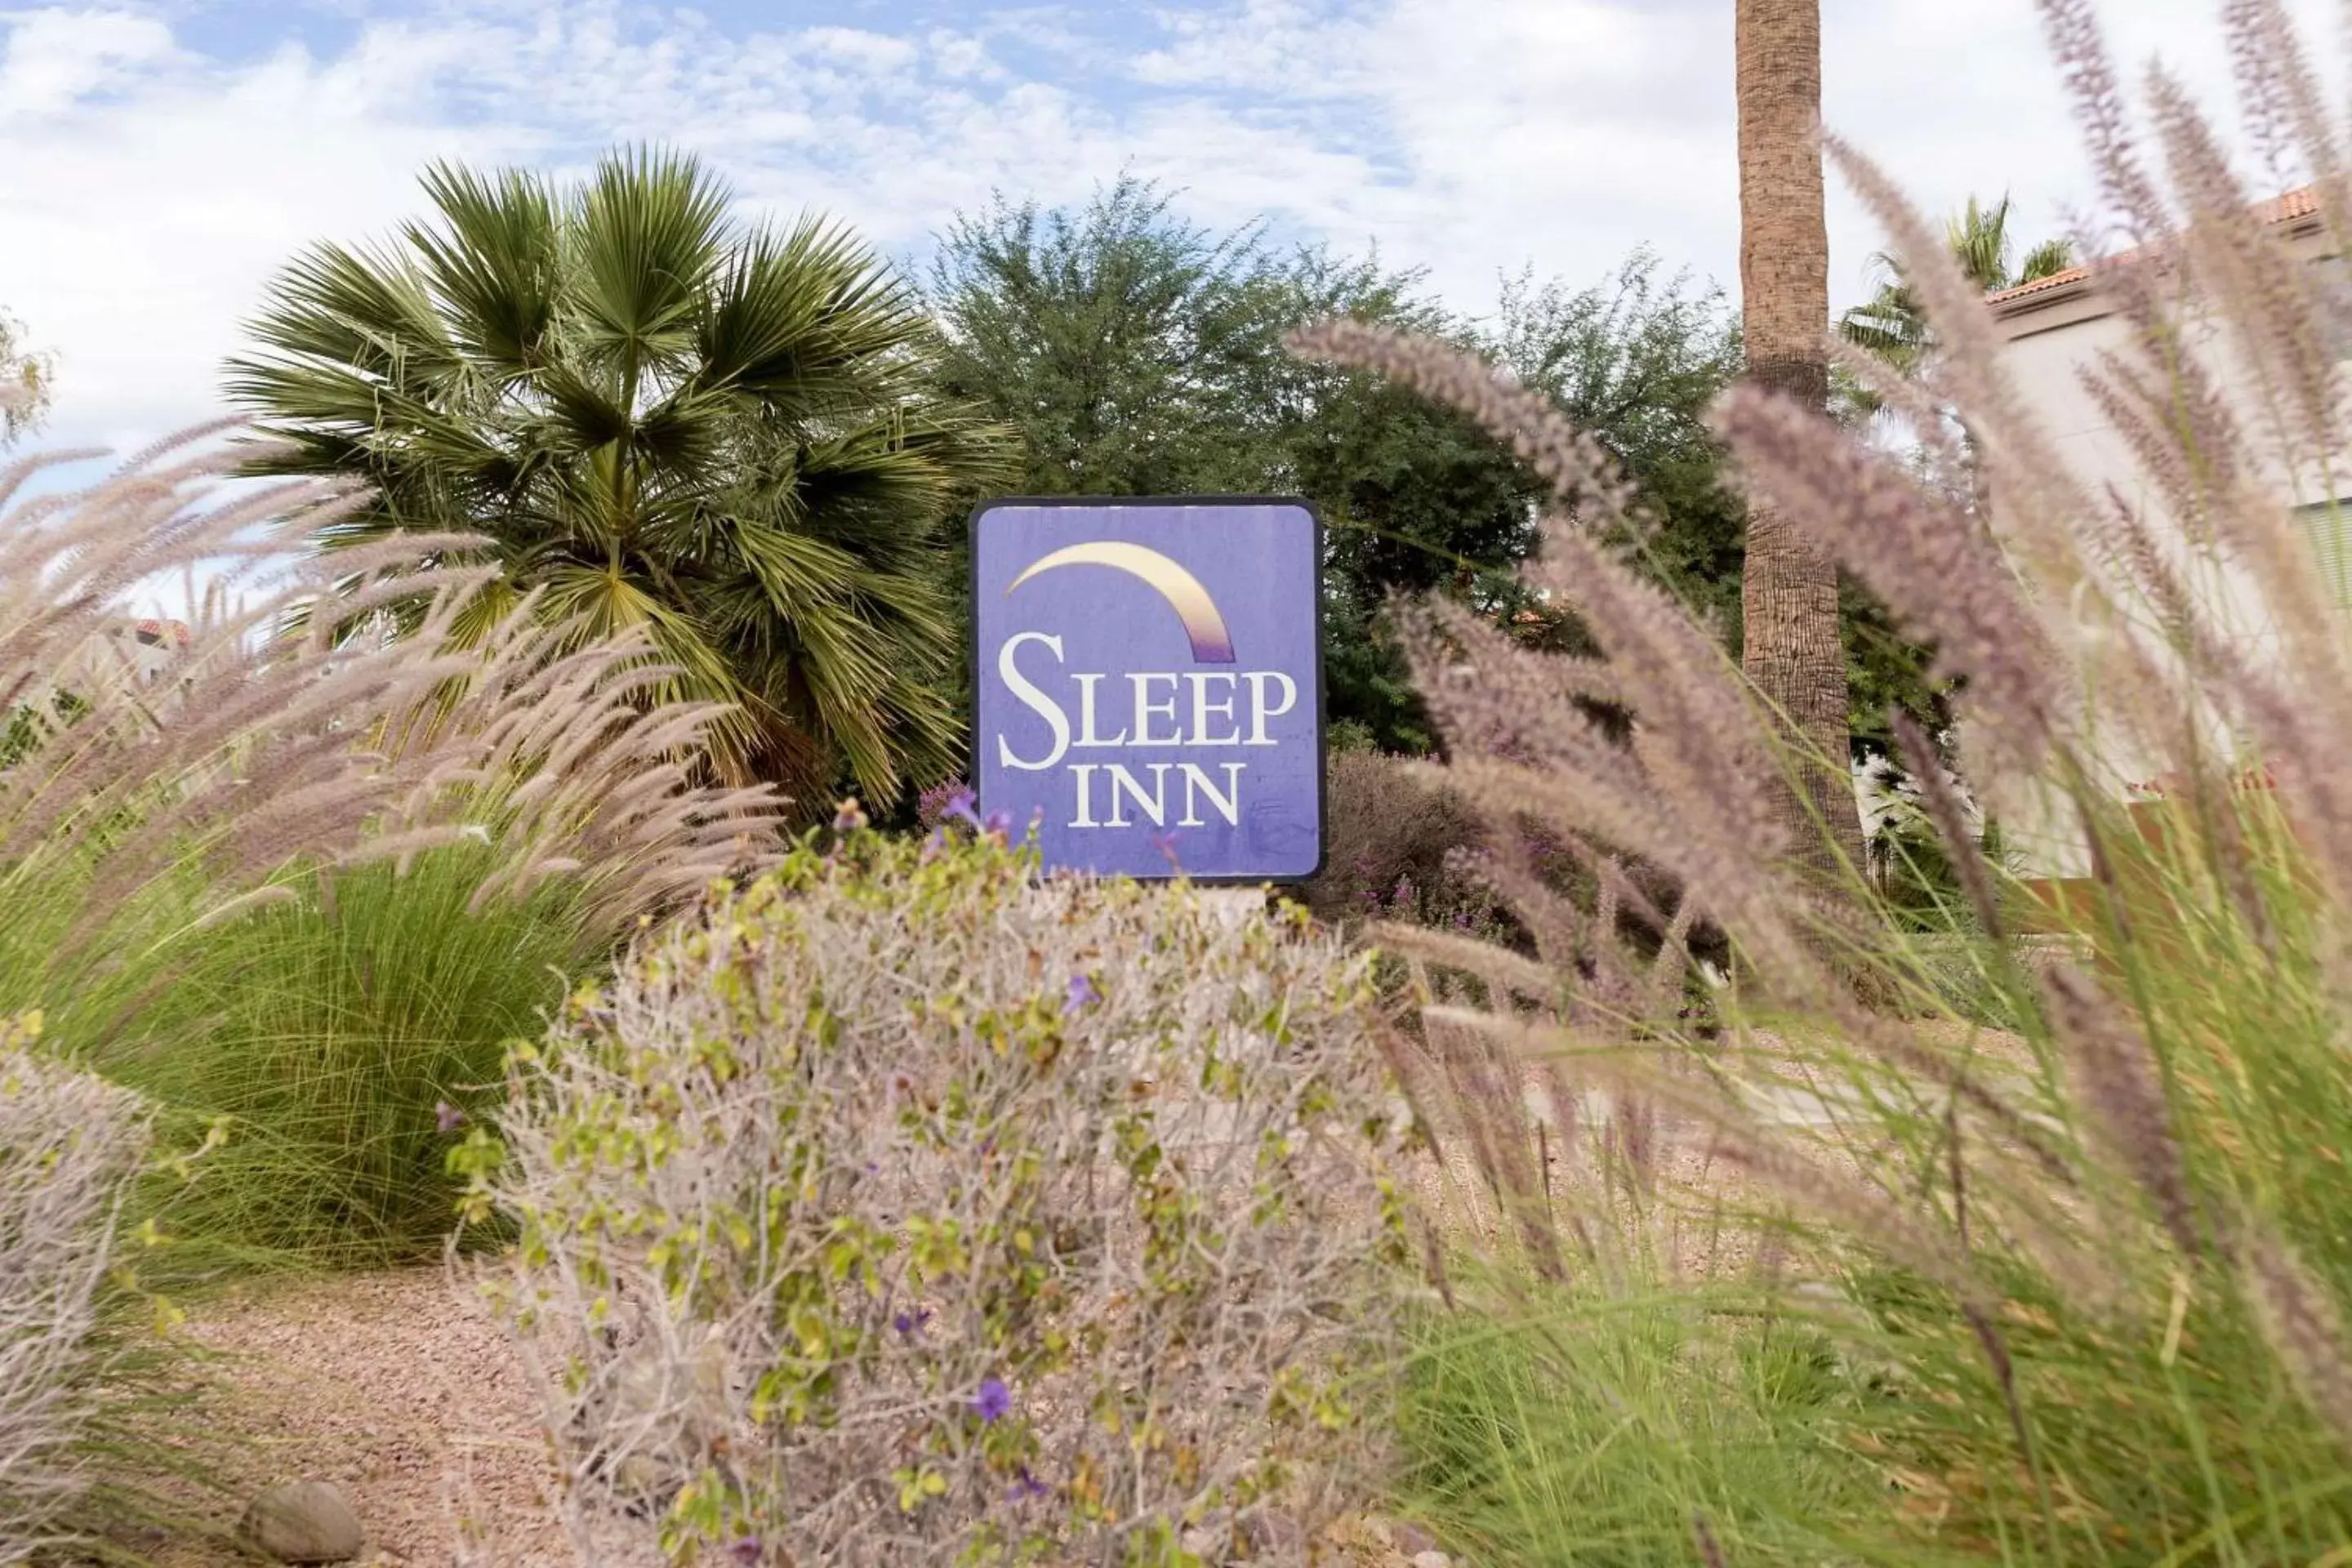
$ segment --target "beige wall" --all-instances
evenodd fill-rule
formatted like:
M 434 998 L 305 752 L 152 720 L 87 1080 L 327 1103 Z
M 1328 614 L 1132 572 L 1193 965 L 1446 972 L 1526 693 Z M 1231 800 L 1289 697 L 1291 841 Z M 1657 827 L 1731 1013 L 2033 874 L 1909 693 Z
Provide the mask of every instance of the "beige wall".
M 2242 571 L 2216 551 L 2192 548 L 2183 530 L 2167 516 L 2162 501 L 2127 446 L 2083 385 L 2083 372 L 2131 343 L 2129 325 L 2105 311 L 2099 296 L 2079 283 L 2015 302 L 2003 313 L 2009 337 L 2002 361 L 2019 395 L 2053 437 L 2068 468 L 2094 498 L 2116 494 L 2147 519 L 2217 625 L 2231 640 L 2259 659 L 2276 636 L 2265 606 Z M 2087 856 L 2074 827 L 2013 791 L 1997 791 L 1992 804 L 2030 875 L 2078 876 L 2087 873 Z M 2217 324 L 2190 314 L 2185 334 L 2188 351 L 2223 390 L 2242 421 L 2258 433 L 2262 428 L 2261 404 L 2241 358 Z M 2262 470 L 2283 508 L 2336 499 L 2331 483 L 2313 468 L 2290 468 L 2284 445 L 2261 442 Z M 2154 775 L 2158 766 L 2111 737 L 2100 755 L 2114 787 Z M 2291 240 L 2315 261 L 2323 254 L 2317 236 Z

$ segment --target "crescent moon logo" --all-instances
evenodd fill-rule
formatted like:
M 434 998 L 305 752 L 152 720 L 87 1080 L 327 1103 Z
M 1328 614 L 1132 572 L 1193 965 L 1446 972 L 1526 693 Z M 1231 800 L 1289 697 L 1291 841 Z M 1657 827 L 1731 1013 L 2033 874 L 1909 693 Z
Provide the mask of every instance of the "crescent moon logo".
M 1231 663 L 1235 660 L 1230 633 L 1223 616 L 1202 584 L 1182 564 L 1148 547 L 1122 542 L 1098 541 L 1068 546 L 1051 552 L 1030 564 L 1005 589 L 1007 595 L 1043 573 L 1065 566 L 1088 564 L 1109 567 L 1133 575 L 1156 590 L 1176 612 L 1189 637 L 1195 662 Z

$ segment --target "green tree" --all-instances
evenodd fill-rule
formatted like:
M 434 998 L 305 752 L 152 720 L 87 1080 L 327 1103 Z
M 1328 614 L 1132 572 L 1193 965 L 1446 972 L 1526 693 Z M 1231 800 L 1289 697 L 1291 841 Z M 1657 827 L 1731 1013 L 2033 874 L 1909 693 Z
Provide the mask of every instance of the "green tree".
M 1655 526 L 1642 539 L 1625 541 L 1657 580 L 1696 606 L 1736 650 L 1739 635 L 1739 584 L 1746 514 L 1738 496 L 1726 486 L 1721 450 L 1707 422 L 1708 409 L 1741 371 L 1740 321 L 1719 289 L 1700 286 L 1686 273 L 1662 275 L 1656 255 L 1643 248 L 1601 283 L 1574 291 L 1557 282 L 1538 287 L 1528 275 L 1507 284 L 1496 322 L 1481 346 L 1493 361 L 1510 369 L 1524 384 L 1549 394 L 1573 423 L 1597 438 L 1622 465 Z
M 1471 423 L 1373 377 L 1290 359 L 1279 341 L 1295 323 L 1336 312 L 1402 324 L 1486 349 L 1498 337 L 1515 371 L 1549 389 L 1625 460 L 1662 524 L 1644 549 L 1678 584 L 1715 587 L 1727 565 L 1737 582 L 1738 506 L 1721 489 L 1702 414 L 1736 361 L 1734 327 L 1719 296 L 1693 292 L 1643 256 L 1605 285 L 1578 293 L 1522 279 L 1507 289 L 1499 321 L 1481 330 L 1422 298 L 1419 275 L 1316 249 L 1279 250 L 1255 226 L 1221 237 L 1176 217 L 1167 192 L 1125 179 L 1075 213 L 1003 202 L 949 229 L 932 275 L 932 299 L 951 345 L 942 365 L 950 395 L 978 401 L 1021 433 L 1021 488 L 1034 493 L 1297 492 L 1315 501 L 1326 521 L 1326 665 L 1331 715 L 1344 735 L 1390 750 L 1427 751 L 1435 740 L 1396 648 L 1383 635 L 1380 613 L 1391 593 L 1449 592 L 1497 611 L 1509 606 L 1508 570 L 1532 547 L 1538 480 Z
M 1246 490 L 1264 479 L 1280 416 L 1260 399 L 1295 298 L 1290 262 L 1267 247 L 1257 225 L 1220 238 L 1171 215 L 1171 195 L 1129 176 L 1073 212 L 997 199 L 982 213 L 960 215 L 941 236 L 930 279 L 930 297 L 948 342 L 941 372 L 951 395 L 982 405 L 1019 434 L 1018 485 L 1025 493 L 1118 495 Z
M 0 449 L 10 446 L 22 433 L 38 426 L 51 400 L 55 363 L 50 355 L 25 347 L 25 325 L 0 311 Z
M 500 576 L 478 606 L 484 624 L 531 592 L 543 614 L 591 636 L 641 625 L 674 667 L 673 693 L 734 705 L 713 736 L 713 760 L 723 777 L 776 779 L 813 806 L 845 772 L 878 801 L 944 774 L 961 760 L 961 719 L 950 696 L 956 626 L 944 516 L 959 497 L 994 480 L 1001 449 L 993 428 L 938 392 L 936 335 L 919 299 L 851 236 L 812 216 L 783 230 L 730 219 L 730 194 L 690 158 L 636 150 L 609 155 L 583 185 L 563 189 L 533 174 L 435 166 L 423 180 L 436 220 L 408 224 L 389 247 L 315 247 L 281 273 L 251 331 L 262 348 L 231 363 L 230 392 L 288 445 L 255 466 L 267 472 L 351 474 L 375 486 L 376 497 L 319 541 L 326 547 L 402 530 L 466 529 L 488 535 Z

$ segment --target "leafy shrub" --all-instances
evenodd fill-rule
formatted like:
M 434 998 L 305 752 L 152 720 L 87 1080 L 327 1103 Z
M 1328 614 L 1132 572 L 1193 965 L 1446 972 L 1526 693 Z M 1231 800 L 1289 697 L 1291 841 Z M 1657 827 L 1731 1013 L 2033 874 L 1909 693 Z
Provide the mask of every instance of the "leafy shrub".
M 1231 918 L 1186 889 L 1034 878 L 1034 858 L 999 837 L 908 844 L 853 831 L 827 853 L 803 847 L 775 873 L 644 946 L 608 987 L 577 994 L 546 1046 L 520 1053 L 499 1144 L 482 1130 L 464 1152 L 480 1175 L 479 1205 L 520 1223 L 510 1273 L 493 1279 L 540 1380 L 566 1470 L 572 1527 L 751 1563 L 1195 1562 L 1199 1553 L 1298 1563 L 1345 1478 L 1379 1446 L 1390 1265 L 1402 1259 L 1402 1217 L 1383 1169 L 1403 1133 L 1366 1046 L 1367 965 L 1296 919 Z
M 1475 926 L 1484 935 L 1490 931 L 1494 899 L 1461 867 L 1461 856 L 1484 841 L 1484 826 L 1459 794 L 1424 782 L 1414 774 L 1410 761 L 1370 751 L 1343 751 L 1328 757 L 1326 799 L 1327 869 L 1305 888 L 1306 902 L 1317 918 L 1339 925 L 1371 919 L 1401 919 L 1437 924 Z
M 136 1097 L 93 1076 L 66 1069 L 33 1053 L 40 1017 L 0 1018 L 0 1562 L 16 1563 L 53 1540 L 53 1528 L 89 1481 L 79 1443 L 98 1415 L 98 1358 L 93 1351 L 100 1289 L 108 1272 L 118 1196 L 145 1154 L 149 1117 Z

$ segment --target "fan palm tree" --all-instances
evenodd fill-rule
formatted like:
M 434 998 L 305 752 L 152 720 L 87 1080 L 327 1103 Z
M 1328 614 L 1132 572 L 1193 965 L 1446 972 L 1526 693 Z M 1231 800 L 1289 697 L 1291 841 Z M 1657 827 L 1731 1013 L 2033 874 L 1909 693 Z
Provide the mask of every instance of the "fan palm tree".
M 2061 238 L 2036 245 L 2015 268 L 2010 224 L 2012 200 L 2006 195 L 1989 206 L 1971 195 L 1963 211 L 1947 221 L 1948 245 L 1963 272 L 1983 292 L 1990 293 L 2064 272 L 2075 264 L 2071 244 Z M 1838 323 L 1840 335 L 1847 342 L 1877 357 L 1906 376 L 1916 374 L 1933 347 L 1925 314 L 1896 258 L 1882 252 L 1872 258 L 1881 279 L 1872 299 L 1843 312 Z
M 950 699 L 957 622 L 948 584 L 947 510 L 995 475 L 999 447 L 992 427 L 929 390 L 933 331 L 918 299 L 850 235 L 811 217 L 783 230 L 730 219 L 730 194 L 688 157 L 637 150 L 608 155 L 583 185 L 563 189 L 533 174 L 436 165 L 422 181 L 438 221 L 409 223 L 393 247 L 316 246 L 278 276 L 251 331 L 261 349 L 230 362 L 230 391 L 281 444 L 254 465 L 263 472 L 352 475 L 373 487 L 373 500 L 318 539 L 327 548 L 403 531 L 467 530 L 487 537 L 499 576 L 473 609 L 488 627 L 526 595 L 583 640 L 641 626 L 674 674 L 660 695 L 732 705 L 710 740 L 712 764 L 724 778 L 776 780 L 813 805 L 845 770 L 872 799 L 944 775 L 959 761 L 961 719 Z
M 1751 382 L 1822 410 L 1828 405 L 1828 250 L 1822 162 L 1818 140 L 1822 84 L 1820 0 L 1736 0 L 1735 36 L 1745 374 Z M 1864 864 L 1860 820 L 1849 770 L 1848 688 L 1836 562 L 1784 511 L 1758 499 L 1749 507 L 1742 580 L 1743 668 L 1758 689 L 1784 717 L 1803 758 L 1802 786 L 1786 791 L 1779 807 L 1790 838 L 1829 870 L 1832 848 L 1853 867 Z

